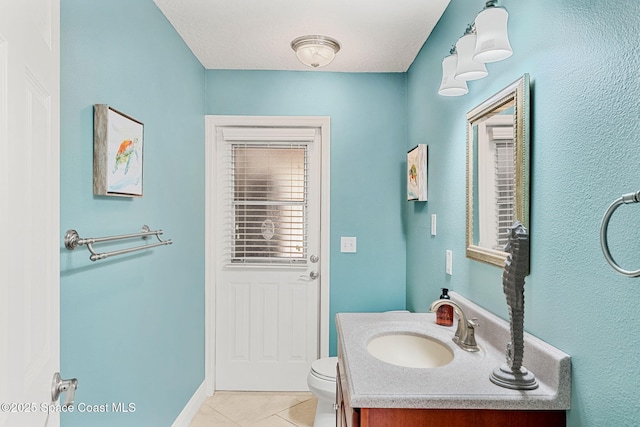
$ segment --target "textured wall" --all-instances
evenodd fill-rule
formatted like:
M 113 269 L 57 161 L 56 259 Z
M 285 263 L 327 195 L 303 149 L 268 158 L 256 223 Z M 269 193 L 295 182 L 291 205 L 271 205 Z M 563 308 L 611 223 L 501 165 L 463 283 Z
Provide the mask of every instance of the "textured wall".
M 63 375 L 80 378 L 78 402 L 136 402 L 135 414 L 75 414 L 63 416 L 63 425 L 167 425 L 175 418 L 204 376 L 203 252 L 204 210 L 203 114 L 280 115 L 328 115 L 332 117 L 331 197 L 331 316 L 340 311 L 376 311 L 403 307 L 406 254 L 407 308 L 423 312 L 446 285 L 502 316 L 507 315 L 498 268 L 464 259 L 465 112 L 528 71 L 532 81 L 531 275 L 527 278 L 525 326 L 529 331 L 573 356 L 573 398 L 568 420 L 571 426 L 634 425 L 640 414 L 635 392 L 640 376 L 637 352 L 640 336 L 633 327 L 640 323 L 640 279 L 624 279 L 605 264 L 598 243 L 599 222 L 608 204 L 619 195 L 640 188 L 638 137 L 640 47 L 640 4 L 631 0 L 606 3 L 574 0 L 528 2 L 502 1 L 509 11 L 513 58 L 489 66 L 490 77 L 470 84 L 471 94 L 456 99 L 437 97 L 441 59 L 483 5 L 454 0 L 407 75 L 210 71 L 205 73 L 151 1 L 113 2 L 62 0 L 61 229 L 76 227 L 83 235 L 108 235 L 137 230 L 144 223 L 163 228 L 177 243 L 139 256 L 90 263 L 85 250 L 71 253 L 61 248 L 61 359 Z M 91 189 L 92 104 L 108 103 L 145 123 L 145 197 L 137 200 L 93 198 Z M 638 206 L 623 206 L 611 224 L 612 252 L 624 266 L 640 268 Z M 429 203 L 404 203 L 405 151 L 419 143 L 429 143 Z M 339 253 L 340 235 L 358 236 L 358 254 Z M 444 249 L 454 250 L 454 276 L 444 274 Z M 430 213 L 438 213 L 438 236 L 429 236 Z M 335 353 L 335 335 L 332 331 L 331 346 Z
M 80 382 L 75 401 L 85 405 L 136 404 L 134 413 L 99 413 L 77 412 L 62 415 L 63 426 L 169 426 L 204 379 L 204 70 L 151 0 L 127 1 L 62 0 L 61 12 L 61 232 L 73 227 L 85 238 L 138 232 L 143 224 L 164 229 L 166 238 L 174 239 L 174 245 L 91 263 L 84 246 L 71 253 L 61 246 L 61 371 L 64 377 L 77 377 Z M 92 190 L 93 128 L 93 107 L 94 103 L 106 103 L 144 123 L 144 197 L 140 199 L 94 197 Z M 139 245 L 142 241 L 130 241 L 126 246 Z
M 531 75 L 531 273 L 526 282 L 525 329 L 572 355 L 573 369 L 573 397 L 568 419 L 569 426 L 636 425 L 640 414 L 636 391 L 640 378 L 637 350 L 640 346 L 640 336 L 633 327 L 640 324 L 640 279 L 623 278 L 606 265 L 598 242 L 601 217 L 611 201 L 622 194 L 640 189 L 639 124 L 640 70 L 640 3 L 634 0 L 618 0 L 605 4 L 593 1 L 571 0 L 526 2 L 500 1 L 510 12 L 509 30 L 514 56 L 502 62 L 488 65 L 489 77 L 469 84 L 470 94 L 459 98 L 438 97 L 437 92 L 441 77 L 440 61 L 485 3 L 453 0 L 408 73 L 408 148 L 418 143 L 429 143 L 429 203 L 407 210 L 407 308 L 424 312 L 443 286 L 448 286 L 504 317 L 507 305 L 501 287 L 501 269 L 464 258 L 465 233 L 465 113 L 479 103 L 526 72 Z M 621 207 L 612 220 L 610 234 L 613 255 L 627 268 L 640 268 L 640 205 Z M 454 250 L 454 275 L 450 277 L 444 273 L 444 249 Z M 430 213 L 438 213 L 438 236 L 430 237 L 428 233 Z
M 406 128 L 406 90 L 404 74 L 356 74 L 299 72 L 233 71 L 216 71 L 208 70 L 206 84 L 207 114 L 266 115 L 325 115 L 331 117 L 331 219 L 330 242 L 331 247 L 330 308 L 330 353 L 336 353 L 335 313 L 351 311 L 380 311 L 405 307 L 405 241 L 402 222 L 402 212 L 405 189 L 404 181 Z M 340 253 L 340 236 L 357 236 L 357 253 Z

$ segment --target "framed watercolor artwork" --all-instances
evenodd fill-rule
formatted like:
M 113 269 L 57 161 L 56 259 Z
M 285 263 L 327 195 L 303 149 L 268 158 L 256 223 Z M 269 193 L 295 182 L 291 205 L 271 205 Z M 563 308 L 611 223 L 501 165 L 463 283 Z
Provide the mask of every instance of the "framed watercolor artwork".
M 143 197 L 143 124 L 135 119 L 112 108 L 105 104 L 94 104 L 94 148 L 93 183 L 94 195 L 105 196 L 136 197 Z
M 407 201 L 427 201 L 427 182 L 428 148 L 426 144 L 420 144 L 408 152 L 407 157 Z

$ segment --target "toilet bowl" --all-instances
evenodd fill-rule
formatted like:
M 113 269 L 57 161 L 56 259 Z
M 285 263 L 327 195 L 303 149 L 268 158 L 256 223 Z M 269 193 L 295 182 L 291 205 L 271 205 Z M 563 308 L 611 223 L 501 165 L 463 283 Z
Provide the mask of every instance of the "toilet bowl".
M 313 362 L 307 378 L 308 388 L 317 399 L 316 415 L 315 416 L 313 427 L 332 427 L 336 426 L 336 410 L 334 405 L 336 404 L 336 387 L 337 365 L 338 361 L 337 357 L 329 357 L 319 359 Z M 406 310 L 395 310 L 387 312 L 409 312 Z
M 307 382 L 309 389 L 317 399 L 317 404 L 315 417 L 313 427 L 332 427 L 336 425 L 336 413 L 334 406 L 336 399 L 336 368 L 338 361 L 337 357 L 322 358 L 313 362 L 307 378 Z

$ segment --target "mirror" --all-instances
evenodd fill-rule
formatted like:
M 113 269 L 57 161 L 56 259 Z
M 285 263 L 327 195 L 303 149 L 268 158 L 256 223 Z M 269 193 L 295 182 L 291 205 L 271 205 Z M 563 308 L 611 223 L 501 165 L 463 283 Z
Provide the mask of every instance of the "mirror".
M 466 191 L 467 195 L 466 212 L 466 257 L 503 267 L 507 254 L 503 249 L 508 240 L 509 229 L 517 219 L 529 230 L 529 74 L 523 76 L 467 113 L 467 168 Z

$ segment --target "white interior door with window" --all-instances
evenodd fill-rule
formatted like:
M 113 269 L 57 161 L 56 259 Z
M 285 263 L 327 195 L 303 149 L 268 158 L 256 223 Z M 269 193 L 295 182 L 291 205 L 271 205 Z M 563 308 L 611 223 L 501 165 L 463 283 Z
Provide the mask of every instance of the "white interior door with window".
M 323 295 L 327 296 L 328 274 L 323 273 L 325 264 L 321 234 L 321 206 L 322 164 L 323 134 L 328 140 L 328 119 L 323 119 L 324 127 L 317 124 L 302 124 L 293 118 L 272 118 L 271 125 L 219 125 L 210 127 L 216 166 L 209 171 L 213 182 L 207 192 L 216 208 L 212 210 L 215 231 L 207 258 L 213 262 L 215 313 L 215 351 L 210 352 L 215 361 L 215 390 L 243 390 L 286 391 L 307 390 L 306 378 L 311 363 L 327 351 L 321 344 L 320 324 L 328 315 L 323 315 Z M 262 124 L 267 118 L 253 118 Z
M 59 148 L 59 0 L 36 0 L 30 1 L 0 0 L 0 233 L 2 240 L 0 247 L 0 406 L 0 426 L 44 426 L 51 397 L 52 377 L 59 368 Z M 48 427 L 59 426 L 59 414 L 52 413 L 48 419 Z

